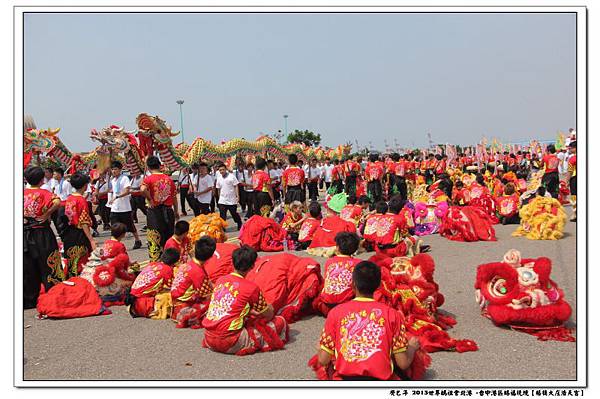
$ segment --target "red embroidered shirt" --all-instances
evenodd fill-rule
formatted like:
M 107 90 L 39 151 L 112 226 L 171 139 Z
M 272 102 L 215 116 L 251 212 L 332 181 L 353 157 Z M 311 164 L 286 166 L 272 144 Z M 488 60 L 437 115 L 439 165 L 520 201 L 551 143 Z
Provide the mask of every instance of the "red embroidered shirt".
M 87 202 L 84 197 L 78 194 L 72 194 L 65 200 L 65 215 L 68 219 L 70 225 L 74 226 L 80 229 L 85 225 L 91 226 L 92 223 Z
M 270 177 L 265 171 L 261 170 L 257 170 L 252 177 L 252 182 L 254 191 L 259 192 L 268 192 L 268 188 L 270 185 Z
M 177 191 L 175 183 L 166 175 L 162 173 L 154 173 L 149 176 L 144 177 L 143 181 L 141 186 L 147 189 L 151 198 L 151 207 L 156 207 L 161 205 L 172 206 L 175 200 Z
M 140 273 L 136 278 L 131 288 L 131 294 L 136 297 L 152 297 L 164 290 L 170 288 L 173 276 L 173 271 L 170 266 L 161 262 L 152 262 L 142 269 Z
M 23 212 L 25 217 L 33 218 L 40 217 L 50 208 L 56 203 L 60 203 L 60 199 L 54 194 L 47 190 L 39 188 L 24 189 L 24 205 Z
M 238 334 L 244 326 L 245 319 L 249 314 L 251 310 L 261 313 L 268 309 L 268 305 L 259 287 L 253 282 L 247 280 L 235 272 L 222 277 L 216 282 L 211 298 L 209 307 L 202 325 L 206 329 L 206 333 L 223 337 L 227 337 Z
M 351 222 L 357 224 L 362 214 L 363 208 L 359 205 L 353 204 L 349 204 L 344 207 L 340 212 L 340 216 L 343 220 Z
M 560 161 L 556 155 L 557 154 L 546 154 L 542 159 L 542 163 L 543 163 L 545 167 L 545 171 L 546 175 L 548 173 L 557 172 Z
M 300 228 L 298 241 L 301 242 L 311 241 L 313 236 L 321 221 L 320 219 L 316 219 L 312 217 L 307 217 L 309 218 L 305 219 Z
M 173 282 L 171 288 L 171 296 L 173 301 L 190 302 L 196 302 L 201 300 L 210 296 L 212 292 L 212 285 L 202 265 L 195 259 L 190 259 L 187 263 L 183 263 L 175 268 Z
M 221 277 L 231 273 L 235 270 L 233 268 L 232 255 L 233 251 L 240 247 L 230 243 L 217 243 L 215 252 L 211 258 L 204 263 L 204 270 L 208 275 L 211 282 L 214 283 Z
M 304 170 L 295 166 L 291 166 L 284 171 L 282 175 L 282 179 L 283 183 L 287 186 L 298 186 L 304 183 L 305 179 L 305 175 Z
M 342 376 L 367 376 L 383 380 L 387 380 L 393 378 L 393 355 L 405 351 L 407 347 L 407 340 L 403 317 L 401 313 L 386 305 L 369 298 L 358 298 L 331 309 L 327 317 L 320 341 L 320 348 L 335 357 L 334 364 L 336 371 Z
M 372 181 L 379 180 L 383 177 L 384 171 L 383 166 L 378 162 L 372 163 L 370 161 L 365 170 L 365 175 L 368 181 Z
M 327 217 L 321 221 L 321 223 L 316 229 L 311 243 L 309 248 L 328 247 L 332 247 L 336 245 L 335 240 L 335 236 L 340 232 L 347 232 L 356 233 L 356 226 L 351 222 L 347 222 L 336 215 Z
M 325 271 L 324 276 L 324 285 L 320 296 L 323 302 L 329 304 L 339 304 L 347 301 L 353 298 L 354 294 L 351 286 L 352 280 L 352 274 L 355 266 L 363 260 L 349 256 L 339 255 L 328 259 L 324 266 Z
M 180 254 L 179 262 L 184 263 L 188 261 L 188 254 L 190 250 L 191 245 L 187 238 L 182 241 L 178 241 L 180 240 L 174 236 L 172 236 L 167 240 L 165 244 L 164 249 L 173 248 L 177 250 Z
M 127 251 L 125 246 L 123 243 L 111 238 L 104 242 L 102 247 L 103 251 L 103 258 L 114 258 L 120 254 L 126 254 L 127 256 Z

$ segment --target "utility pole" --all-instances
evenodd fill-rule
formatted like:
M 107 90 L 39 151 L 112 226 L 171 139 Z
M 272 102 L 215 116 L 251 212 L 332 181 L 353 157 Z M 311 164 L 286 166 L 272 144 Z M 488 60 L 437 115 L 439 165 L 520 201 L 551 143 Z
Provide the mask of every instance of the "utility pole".
M 181 139 L 182 144 L 184 141 L 183 119 L 182 106 L 184 104 L 184 100 L 180 100 L 182 99 L 178 100 L 175 102 L 179 105 L 180 111 L 180 121 Z

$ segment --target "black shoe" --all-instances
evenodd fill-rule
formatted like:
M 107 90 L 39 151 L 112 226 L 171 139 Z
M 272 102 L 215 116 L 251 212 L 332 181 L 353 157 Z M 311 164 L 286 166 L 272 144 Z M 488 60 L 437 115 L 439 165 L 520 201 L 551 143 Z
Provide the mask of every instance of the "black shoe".
M 139 241 L 135 241 L 134 246 L 133 245 L 132 250 L 140 249 L 142 246 L 142 242 L 138 240 Z
M 99 236 L 99 232 L 97 230 L 93 230 L 92 235 L 93 237 L 97 237 Z

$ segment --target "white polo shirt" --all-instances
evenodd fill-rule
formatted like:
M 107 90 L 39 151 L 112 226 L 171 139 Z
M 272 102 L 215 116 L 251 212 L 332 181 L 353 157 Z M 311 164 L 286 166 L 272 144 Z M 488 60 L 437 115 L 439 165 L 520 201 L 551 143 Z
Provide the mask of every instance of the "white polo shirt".
M 212 199 L 212 190 L 202 194 L 198 194 L 197 192 L 203 191 L 214 186 L 214 179 L 209 173 L 202 177 L 198 175 L 200 174 L 195 174 L 193 178 L 193 182 L 196 192 L 194 196 L 198 202 L 205 204 L 209 204 Z
M 55 180 L 57 179 L 52 179 L 50 185 L 52 192 L 59 197 L 61 201 L 65 201 L 72 192 L 74 191 L 69 181 L 64 178 L 59 181 Z
M 237 205 L 238 202 L 236 193 L 238 189 L 239 182 L 233 173 L 228 173 L 226 177 L 222 177 L 221 173 L 217 172 L 216 188 L 220 190 L 218 203 L 225 205 Z
M 131 183 L 129 178 L 125 175 L 121 175 L 117 178 L 112 177 L 110 181 L 110 185 L 112 189 L 112 193 L 109 193 L 108 201 L 110 202 L 112 198 L 115 198 L 113 202 L 111 206 L 111 212 L 116 213 L 128 212 L 132 210 L 131 205 L 131 195 L 127 195 L 120 198 L 116 198 L 116 197 L 124 192 L 127 187 L 131 187 Z

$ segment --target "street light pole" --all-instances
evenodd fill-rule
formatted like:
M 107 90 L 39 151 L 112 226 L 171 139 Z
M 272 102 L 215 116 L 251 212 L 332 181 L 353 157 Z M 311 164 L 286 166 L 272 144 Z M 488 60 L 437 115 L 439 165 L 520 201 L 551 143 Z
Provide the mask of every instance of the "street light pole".
M 177 100 L 176 103 L 179 104 L 180 112 L 180 124 L 181 136 L 182 144 L 184 141 L 184 136 L 183 123 L 183 119 L 182 106 L 184 102 L 184 100 Z
M 285 114 L 287 115 L 283 115 L 285 123 L 285 130 L 286 138 L 288 134 L 287 121 L 289 115 Z

